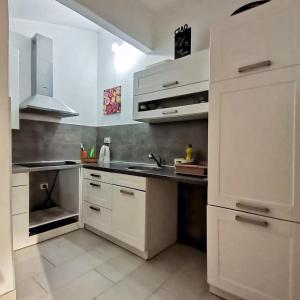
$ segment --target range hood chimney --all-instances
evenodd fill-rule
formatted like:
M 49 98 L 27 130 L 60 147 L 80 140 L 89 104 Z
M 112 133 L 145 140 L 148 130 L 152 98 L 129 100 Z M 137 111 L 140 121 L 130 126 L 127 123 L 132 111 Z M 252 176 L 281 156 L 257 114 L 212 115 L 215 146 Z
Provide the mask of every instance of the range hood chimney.
M 20 111 L 24 112 L 54 116 L 62 118 L 69 117 L 78 116 L 79 114 L 61 101 L 53 97 L 53 41 L 47 37 L 37 34 L 32 39 L 32 59 L 31 63 L 32 67 L 31 74 L 31 84 L 32 96 L 20 104 Z

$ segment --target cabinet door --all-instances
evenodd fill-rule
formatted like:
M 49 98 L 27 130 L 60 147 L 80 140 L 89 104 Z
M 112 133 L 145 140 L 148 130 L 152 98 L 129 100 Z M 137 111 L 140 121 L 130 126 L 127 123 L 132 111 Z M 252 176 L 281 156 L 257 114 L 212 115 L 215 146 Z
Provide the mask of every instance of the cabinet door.
M 12 214 L 15 215 L 25 213 L 29 213 L 29 187 L 27 186 L 20 186 L 16 187 L 12 187 L 11 192 L 12 210 Z
M 208 280 L 209 284 L 237 296 L 247 300 L 295 300 L 300 299 L 300 260 L 299 256 L 300 250 L 300 224 L 263 217 L 251 214 L 241 213 L 226 209 L 208 206 Z
M 134 95 L 139 95 L 177 88 L 209 80 L 209 50 L 205 50 L 174 61 L 169 61 L 153 67 L 144 70 L 134 74 Z M 192 91 L 189 93 L 196 92 L 197 91 Z M 183 91 L 187 94 L 189 92 Z
M 21 214 L 13 216 L 12 217 L 13 237 L 13 250 L 17 250 L 25 247 L 28 246 L 29 240 L 29 215 L 30 214 L 26 213 L 25 214 Z
M 287 220 L 300 221 L 300 187 L 298 183 L 300 178 L 300 66 L 261 73 L 250 76 L 224 82 L 212 84 L 210 92 L 209 147 L 209 174 L 208 197 L 209 204 L 250 212 Z
M 300 27 L 300 6 L 298 1 L 278 0 L 272 0 L 271 2 L 227 19 L 211 31 L 211 82 L 240 76 L 296 64 L 300 64 L 300 37 L 299 33 Z M 290 1 L 295 3 L 289 6 Z
M 19 107 L 20 97 L 20 93 L 19 72 L 20 74 L 19 65 L 20 65 L 19 58 L 19 50 L 15 48 L 11 48 L 9 51 L 9 94 L 11 101 L 11 125 L 12 129 L 19 129 Z
M 115 237 L 131 246 L 143 251 L 145 250 L 145 243 L 146 209 L 146 193 L 144 192 L 122 187 L 114 186 L 113 195 L 112 222 L 113 226 L 113 234 Z

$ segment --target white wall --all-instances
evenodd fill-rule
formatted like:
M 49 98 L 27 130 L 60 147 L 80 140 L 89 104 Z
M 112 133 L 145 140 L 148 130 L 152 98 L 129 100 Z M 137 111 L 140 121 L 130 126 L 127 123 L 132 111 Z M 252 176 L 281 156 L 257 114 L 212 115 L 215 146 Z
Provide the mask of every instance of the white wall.
M 26 118 L 59 122 L 73 124 L 96 126 L 98 122 L 97 111 L 98 81 L 97 83 L 98 57 L 98 49 L 97 33 L 94 31 L 85 30 L 39 22 L 16 19 L 10 19 L 10 30 L 18 33 L 29 38 L 39 33 L 53 39 L 54 69 L 54 97 L 61 100 L 76 111 L 80 113 L 80 117 L 67 118 L 60 120 L 47 118 L 40 116 L 21 116 Z M 29 96 L 31 88 L 27 79 L 24 80 L 21 93 L 24 97 Z M 27 60 L 24 64 L 21 77 L 30 78 L 31 71 Z M 31 55 L 27 53 L 27 59 Z M 21 101 L 26 100 L 21 98 Z
M 132 51 L 128 50 L 129 53 L 125 54 L 123 62 L 127 63 L 131 59 L 136 58 L 135 62 L 128 65 L 128 69 L 124 70 L 126 66 L 119 66 L 115 64 L 116 55 L 112 48 L 113 44 L 123 45 L 124 41 L 117 37 L 106 31 L 103 31 L 98 34 L 98 45 L 99 69 L 98 73 L 99 87 L 99 102 L 98 104 L 99 126 L 117 125 L 134 123 L 133 118 L 133 73 L 142 69 L 146 66 L 163 60 L 169 58 L 168 56 L 151 55 L 147 55 L 132 47 Z M 103 115 L 103 90 L 120 85 L 122 86 L 122 102 L 121 113 L 110 115 Z

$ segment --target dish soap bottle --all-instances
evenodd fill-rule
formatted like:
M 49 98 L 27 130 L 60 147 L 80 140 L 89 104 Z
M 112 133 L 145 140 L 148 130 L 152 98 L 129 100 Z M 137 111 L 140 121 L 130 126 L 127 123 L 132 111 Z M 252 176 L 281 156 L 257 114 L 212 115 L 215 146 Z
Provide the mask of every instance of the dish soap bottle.
M 191 161 L 192 159 L 193 151 L 192 146 L 190 143 L 186 149 L 186 161 Z

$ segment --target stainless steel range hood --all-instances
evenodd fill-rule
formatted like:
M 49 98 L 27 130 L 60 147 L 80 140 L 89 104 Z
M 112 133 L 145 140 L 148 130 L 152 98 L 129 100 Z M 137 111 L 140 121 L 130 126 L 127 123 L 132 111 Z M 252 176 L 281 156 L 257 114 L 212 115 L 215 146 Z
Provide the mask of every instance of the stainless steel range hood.
M 79 114 L 61 101 L 53 97 L 53 41 L 50 39 L 39 34 L 36 34 L 32 40 L 32 71 L 31 69 L 32 77 L 32 96 L 20 104 L 20 112 L 26 112 L 54 116 L 62 118 L 69 117 L 78 116 Z

